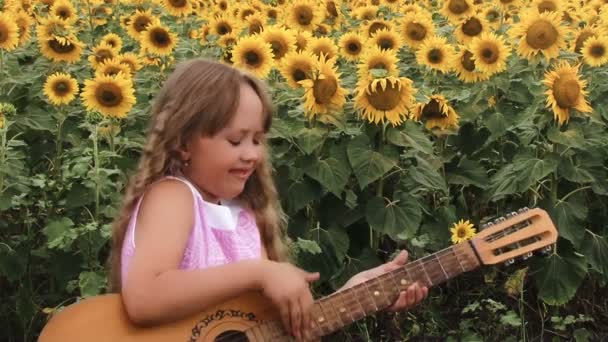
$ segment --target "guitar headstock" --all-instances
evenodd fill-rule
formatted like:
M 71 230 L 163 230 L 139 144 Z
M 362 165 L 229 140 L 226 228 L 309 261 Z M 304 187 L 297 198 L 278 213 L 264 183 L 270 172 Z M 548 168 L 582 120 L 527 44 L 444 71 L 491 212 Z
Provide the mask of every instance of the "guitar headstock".
M 552 245 L 556 242 L 558 235 L 557 230 L 547 212 L 538 208 L 530 209 L 524 208 L 516 212 L 512 212 L 504 217 L 500 217 L 491 222 L 482 225 L 481 230 L 471 241 L 476 251 L 481 262 L 486 265 L 501 263 L 512 264 L 518 256 L 523 258 L 521 259 L 526 259 L 532 255 L 532 252 L 540 250 L 545 251 L 550 250 Z

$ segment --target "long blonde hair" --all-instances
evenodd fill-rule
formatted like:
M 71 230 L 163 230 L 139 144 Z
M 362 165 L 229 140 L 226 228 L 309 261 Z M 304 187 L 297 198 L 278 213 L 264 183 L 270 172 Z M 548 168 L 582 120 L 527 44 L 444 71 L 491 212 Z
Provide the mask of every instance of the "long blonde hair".
M 149 185 L 167 175 L 176 173 L 181 164 L 177 151 L 184 143 L 197 134 L 205 136 L 212 136 L 228 125 L 235 114 L 239 102 L 240 86 L 244 83 L 250 85 L 258 95 L 263 105 L 264 129 L 269 131 L 272 119 L 272 105 L 266 86 L 256 78 L 224 64 L 202 59 L 196 59 L 178 65 L 173 73 L 169 76 L 156 98 L 152 108 L 152 118 L 144 148 L 136 171 L 130 178 L 121 208 L 113 224 L 112 248 L 109 259 L 109 275 L 110 291 L 120 292 L 121 284 L 121 253 L 124 237 L 132 214 L 137 202 Z M 285 216 L 281 208 L 276 189 L 272 177 L 272 169 L 267 153 L 246 184 L 238 199 L 254 213 L 264 247 L 272 260 L 285 260 L 286 250 L 284 242 Z

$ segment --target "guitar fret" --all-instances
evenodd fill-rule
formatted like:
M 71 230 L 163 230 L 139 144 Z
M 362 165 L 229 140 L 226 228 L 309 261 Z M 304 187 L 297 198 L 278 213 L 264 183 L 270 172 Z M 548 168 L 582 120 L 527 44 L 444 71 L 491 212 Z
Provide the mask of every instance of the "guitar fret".
M 355 288 L 350 288 L 346 290 L 350 294 L 352 294 L 355 301 L 361 309 L 360 314 L 360 318 L 358 312 L 360 311 L 356 311 L 354 312 L 358 315 L 352 317 L 357 319 L 354 320 L 356 320 L 360 319 L 366 316 L 366 311 L 364 307 L 360 301 L 359 302 L 359 298 L 355 292 L 356 292 Z
M 331 317 L 328 318 L 332 321 L 332 329 L 334 324 L 333 323 L 336 323 L 336 331 L 345 325 L 342 321 L 338 314 L 335 310 L 335 305 L 329 301 L 333 301 L 333 297 L 329 297 L 324 301 L 321 302 L 326 305 L 324 306 L 326 307 L 322 307 L 322 310 L 325 312 L 329 310 L 325 308 L 329 305 L 331 311 L 334 314 L 335 318 Z
M 331 327 L 328 327 L 327 324 L 328 320 L 320 305 L 320 300 L 314 304 L 312 309 L 314 325 L 316 325 L 316 329 L 321 332 L 319 335 L 325 335 L 331 333 Z M 311 323 L 311 328 L 315 328 Z
M 433 254 L 435 257 L 445 277 L 445 281 L 446 280 L 450 278 L 448 274 L 444 268 L 438 255 L 437 254 Z
M 379 311 L 379 310 L 374 300 L 373 299 L 372 295 L 368 286 L 367 282 L 363 282 L 362 285 L 366 288 L 368 296 L 365 298 L 369 298 L 372 299 L 372 303 L 374 307 L 373 306 L 374 311 L 373 312 Z
M 342 291 L 341 293 L 337 293 L 335 294 L 336 300 L 338 300 L 340 304 L 338 310 L 338 314 L 340 317 L 340 319 L 344 326 L 355 321 L 351 315 L 350 314 L 350 305 L 346 305 L 349 303 L 345 301 L 344 294 Z

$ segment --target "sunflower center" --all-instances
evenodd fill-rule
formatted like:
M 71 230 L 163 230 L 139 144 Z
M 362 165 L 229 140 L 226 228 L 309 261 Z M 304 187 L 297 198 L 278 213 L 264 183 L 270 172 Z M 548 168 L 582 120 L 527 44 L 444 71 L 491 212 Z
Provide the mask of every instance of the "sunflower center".
M 445 116 L 444 115 L 440 109 L 440 104 L 437 100 L 433 99 L 431 99 L 424 107 L 422 111 L 422 118 L 429 120 L 432 119 L 441 119 Z
M 133 24 L 135 29 L 137 32 L 141 32 L 145 30 L 147 26 L 151 23 L 150 18 L 144 16 L 140 16 L 135 19 L 134 24 Z
M 68 42 L 64 45 L 59 42 L 55 39 L 48 41 L 48 45 L 55 53 L 62 54 L 68 54 L 75 50 L 75 46 L 69 42 Z
M 472 73 L 475 69 L 475 63 L 471 56 L 473 56 L 471 52 L 467 50 L 468 51 L 465 51 L 461 58 L 461 63 L 464 69 Z
M 369 69 L 379 69 L 388 70 L 388 68 L 383 61 L 374 61 L 369 63 Z
M 217 28 L 217 32 L 221 35 L 224 35 L 231 32 L 232 30 L 230 25 L 224 23 L 220 23 Z
M 253 15 L 255 13 L 253 9 L 247 8 L 249 9 L 245 9 L 241 14 L 241 19 L 244 20 L 251 15 Z
M 577 105 L 581 89 L 578 80 L 573 76 L 568 75 L 557 78 L 553 85 L 553 92 L 557 105 L 562 108 L 571 108 Z
M 155 45 L 161 47 L 166 47 L 170 45 L 171 41 L 170 37 L 167 31 L 161 28 L 156 28 L 158 29 L 154 29 L 151 33 L 151 37 L 154 44 Z
M 105 107 L 115 107 L 120 105 L 123 101 L 123 96 L 122 91 L 119 85 L 112 83 L 104 83 L 97 88 L 95 92 L 95 97 L 100 104 Z
M 529 28 L 526 36 L 526 40 L 527 44 L 536 49 L 546 49 L 552 46 L 557 40 L 558 32 L 554 26 L 549 22 L 545 20 L 540 20 L 533 23 Z
M 114 48 L 117 47 L 118 44 L 117 41 L 113 40 L 114 39 L 110 39 L 106 41 L 107 44 Z
M 337 91 L 338 85 L 336 79 L 332 77 L 328 77 L 324 79 L 319 79 L 314 81 L 313 89 L 313 93 L 315 100 L 316 104 L 326 105 L 330 104 L 332 98 Z
M 577 37 L 575 44 L 575 52 L 580 53 L 584 44 L 584 43 L 586 40 L 594 35 L 592 32 L 584 31 Z
M 377 31 L 380 30 L 384 29 L 388 29 L 389 27 L 385 24 L 381 22 L 375 22 L 370 25 L 368 33 L 370 37 Z
M 70 86 L 66 83 L 68 82 L 60 81 L 56 83 L 53 88 L 54 92 L 57 96 L 64 96 L 69 93 L 70 89 Z
M 293 79 L 297 82 L 307 79 L 305 71 L 301 69 L 297 69 L 293 71 L 292 75 Z
M 394 48 L 394 44 L 393 40 L 388 37 L 384 37 L 386 38 L 381 38 L 378 42 L 378 46 L 382 49 L 392 49 Z
M 0 24 L 0 43 L 3 43 L 8 40 L 8 27 L 7 27 L 1 23 Z
M 246 64 L 251 66 L 256 67 L 260 66 L 262 60 L 259 55 L 259 54 L 254 51 L 247 51 L 244 55 Z
M 312 22 L 313 16 L 313 10 L 308 6 L 300 6 L 295 8 L 296 16 L 296 18 L 299 24 L 303 26 L 308 26 Z
M 267 12 L 267 16 L 270 18 L 276 19 L 277 17 L 277 11 L 274 9 L 269 9 Z
M 457 229 L 457 236 L 462 239 L 466 237 L 467 233 L 466 234 L 466 229 L 462 228 L 458 228 L 460 229 Z
M 408 23 L 406 28 L 407 36 L 411 39 L 415 41 L 420 41 L 424 39 L 426 35 L 427 31 L 425 27 L 418 23 L 409 22 L 411 23 Z
M 222 2 L 219 3 L 219 8 L 223 11 L 225 11 L 227 8 L 227 2 L 222 1 Z
M 498 59 L 499 55 L 497 47 L 493 44 L 487 44 L 481 48 L 481 55 L 483 59 L 486 64 L 490 64 L 495 63 Z
M 172 7 L 179 8 L 186 7 L 187 5 L 187 1 L 185 0 L 169 0 L 169 4 L 170 3 Z
M 390 111 L 397 107 L 401 100 L 401 93 L 398 82 L 392 83 L 388 81 L 386 87 L 383 91 L 378 85 L 374 91 L 371 84 L 368 87 L 369 94 L 366 92 L 367 99 L 372 106 L 376 109 L 382 111 Z
M 443 54 L 441 50 L 440 49 L 434 48 L 429 51 L 427 55 L 429 61 L 434 64 L 438 64 L 442 62 L 443 60 Z
M 118 73 L 122 71 L 123 70 L 118 67 L 114 66 L 109 66 L 104 70 L 104 74 L 114 76 L 118 74 Z
M 263 26 L 260 22 L 256 21 L 251 24 L 250 23 L 249 30 L 250 35 L 260 33 L 262 30 Z
M 505 4 L 509 4 L 513 2 L 515 0 L 499 0 L 500 3 Z
M 481 33 L 483 28 L 481 23 L 479 19 L 472 17 L 464 22 L 461 29 L 463 33 L 469 36 L 476 36 L 480 33 Z
M 283 42 L 276 40 L 271 42 L 272 51 L 276 60 L 282 57 L 286 54 L 287 50 L 287 48 Z
M 494 9 L 490 9 L 486 14 L 485 18 L 491 23 L 496 22 L 499 18 L 500 15 L 499 12 Z
M 57 13 L 60 18 L 64 19 L 68 19 L 70 15 L 69 11 L 65 9 L 59 9 Z
M 360 43 L 355 41 L 351 41 L 346 44 L 347 49 L 349 53 L 349 54 L 356 55 L 360 53 L 361 51 L 361 45 Z
M 543 1 L 539 3 L 537 7 L 539 12 L 541 13 L 546 12 L 551 12 L 556 11 L 557 8 L 554 2 L 552 1 Z
M 461 14 L 465 12 L 469 9 L 469 5 L 467 4 L 465 0 L 450 0 L 448 7 L 448 8 L 452 13 L 457 14 Z
M 600 58 L 604 56 L 606 53 L 606 47 L 600 44 L 596 44 L 591 47 L 590 52 L 591 55 L 596 58 Z
M 327 13 L 328 13 L 333 17 L 338 17 L 338 14 L 335 3 L 332 1 L 328 1 L 326 7 Z
M 366 20 L 372 20 L 375 16 L 375 12 L 371 11 L 367 11 L 362 14 L 361 15 L 361 19 Z

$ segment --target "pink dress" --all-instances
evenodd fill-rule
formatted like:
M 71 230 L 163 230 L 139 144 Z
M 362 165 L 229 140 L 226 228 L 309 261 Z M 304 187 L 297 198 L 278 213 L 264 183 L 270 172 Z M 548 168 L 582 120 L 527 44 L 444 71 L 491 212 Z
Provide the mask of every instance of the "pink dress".
M 165 178 L 179 180 L 186 184 L 191 190 L 194 200 L 194 224 L 185 248 L 179 268 L 185 270 L 192 270 L 221 265 L 236 261 L 248 259 L 261 258 L 261 243 L 260 236 L 253 213 L 239 205 L 234 201 L 222 201 L 223 205 L 218 205 L 204 201 L 198 190 L 188 181 L 182 178 L 170 176 Z M 122 248 L 121 256 L 122 260 L 121 269 L 122 287 L 126 283 L 130 261 L 136 250 L 134 235 L 139 210 L 143 196 L 138 201 L 128 226 Z

